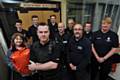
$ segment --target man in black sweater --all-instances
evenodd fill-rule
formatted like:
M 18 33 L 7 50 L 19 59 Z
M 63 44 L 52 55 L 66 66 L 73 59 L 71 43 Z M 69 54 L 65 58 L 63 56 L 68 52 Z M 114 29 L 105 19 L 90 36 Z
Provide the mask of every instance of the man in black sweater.
M 11 36 L 15 33 L 20 33 L 25 37 L 26 43 L 28 38 L 27 31 L 28 30 L 23 29 L 22 20 L 21 19 L 17 19 L 15 23 L 15 28 L 14 28 L 12 33 Z
M 34 42 L 39 40 L 37 34 L 37 28 L 39 24 L 39 17 L 37 15 L 33 15 L 32 18 L 32 24 L 29 28 L 28 30 L 28 34 L 30 41 L 30 43 L 34 43 Z
M 58 25 L 56 21 L 56 15 L 51 15 L 50 18 L 50 22 L 48 23 L 50 31 L 50 39 L 54 39 L 55 34 L 58 32 L 58 28 L 57 30 L 58 26 Z

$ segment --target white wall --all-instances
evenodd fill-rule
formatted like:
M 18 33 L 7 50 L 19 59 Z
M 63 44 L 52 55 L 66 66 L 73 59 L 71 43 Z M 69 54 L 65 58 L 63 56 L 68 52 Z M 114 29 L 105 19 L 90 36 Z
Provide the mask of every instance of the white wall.
M 118 32 L 119 42 L 120 44 L 120 27 L 119 25 Z
M 5 53 L 6 54 L 8 50 L 7 45 L 4 38 L 1 28 L 0 29 L 0 44 L 1 44 L 3 49 Z

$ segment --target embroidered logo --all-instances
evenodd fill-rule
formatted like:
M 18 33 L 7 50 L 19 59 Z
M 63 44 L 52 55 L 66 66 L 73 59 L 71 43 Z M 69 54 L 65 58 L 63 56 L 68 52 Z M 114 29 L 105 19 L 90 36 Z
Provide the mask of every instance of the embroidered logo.
M 107 37 L 106 41 L 109 42 L 111 41 L 111 38 L 109 37 Z

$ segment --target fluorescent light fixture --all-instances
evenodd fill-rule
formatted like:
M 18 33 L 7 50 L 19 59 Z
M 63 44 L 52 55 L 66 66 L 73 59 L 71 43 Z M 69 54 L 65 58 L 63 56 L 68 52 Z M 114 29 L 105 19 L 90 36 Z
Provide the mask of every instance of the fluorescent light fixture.
M 25 0 L 2 0 L 2 2 L 9 3 L 20 3 L 24 1 Z

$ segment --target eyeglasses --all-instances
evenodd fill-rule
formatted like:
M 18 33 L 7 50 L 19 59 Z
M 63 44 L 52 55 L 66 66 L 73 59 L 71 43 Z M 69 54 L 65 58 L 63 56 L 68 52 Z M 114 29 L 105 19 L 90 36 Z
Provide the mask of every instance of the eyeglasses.
M 76 30 L 74 31 L 80 30 L 78 31 L 83 30 L 83 29 L 78 28 L 77 30 L 77 28 L 73 30 Z

